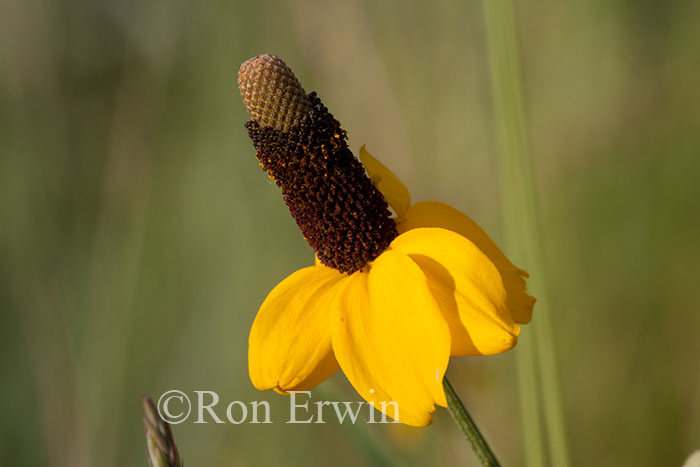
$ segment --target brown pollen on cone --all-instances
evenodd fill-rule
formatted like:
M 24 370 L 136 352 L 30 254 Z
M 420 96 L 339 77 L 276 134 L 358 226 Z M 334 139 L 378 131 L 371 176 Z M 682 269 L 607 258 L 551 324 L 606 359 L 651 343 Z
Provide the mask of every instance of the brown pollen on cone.
M 293 73 L 281 59 L 271 55 L 262 55 L 243 63 L 239 76 L 239 85 L 243 99 L 251 119 L 246 126 L 262 167 L 281 189 L 284 199 L 304 236 L 322 263 L 346 273 L 353 273 L 380 255 L 397 235 L 396 227 L 385 200 L 366 174 L 364 168 L 348 148 L 346 133 L 314 93 L 306 94 Z

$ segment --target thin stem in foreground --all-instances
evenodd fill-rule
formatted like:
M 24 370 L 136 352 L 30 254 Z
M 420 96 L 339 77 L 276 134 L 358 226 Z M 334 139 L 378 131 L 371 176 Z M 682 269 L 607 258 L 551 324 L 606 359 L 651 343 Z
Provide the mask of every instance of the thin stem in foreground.
M 148 396 L 142 395 L 142 402 L 144 410 L 142 417 L 146 432 L 147 446 L 147 455 L 150 467 L 182 467 L 184 466 L 173 438 L 169 423 L 161 418 L 152 400 Z
M 462 430 L 470 443 L 472 448 L 480 462 L 485 466 L 499 466 L 498 461 L 459 397 L 449 381 L 445 376 L 443 383 L 448 405 L 448 409 L 453 418 Z

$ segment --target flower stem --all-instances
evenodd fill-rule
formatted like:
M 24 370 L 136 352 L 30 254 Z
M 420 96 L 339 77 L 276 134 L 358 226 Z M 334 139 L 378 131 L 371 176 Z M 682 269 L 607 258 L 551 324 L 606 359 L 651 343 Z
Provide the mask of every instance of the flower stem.
M 482 465 L 487 466 L 498 466 L 500 465 L 485 439 L 484 438 L 448 379 L 445 376 L 443 383 L 450 413 L 457 424 L 462 430 L 466 436 L 472 448 Z

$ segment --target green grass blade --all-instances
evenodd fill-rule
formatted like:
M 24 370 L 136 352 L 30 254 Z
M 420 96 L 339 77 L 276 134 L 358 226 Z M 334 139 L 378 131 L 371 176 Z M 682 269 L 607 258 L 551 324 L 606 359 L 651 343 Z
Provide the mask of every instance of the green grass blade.
M 530 289 L 538 299 L 533 323 L 526 331 L 534 342 L 534 354 L 542 397 L 538 400 L 535 383 L 526 375 L 533 373 L 534 366 L 527 355 L 518 359 L 520 378 L 527 403 L 527 418 L 536 416 L 535 420 L 524 419 L 526 433 L 530 428 L 530 424 L 539 423 L 536 409 L 537 401 L 541 401 L 544 415 L 550 462 L 554 465 L 565 467 L 569 465 L 569 456 L 554 345 L 539 246 L 536 209 L 520 77 L 518 46 L 514 9 L 511 0 L 485 0 L 483 4 L 487 35 L 493 104 L 499 156 L 501 162 L 502 184 L 508 249 L 515 262 L 531 272 Z M 527 459 L 532 462 L 542 459 L 541 446 L 536 437 L 528 437 L 526 441 Z

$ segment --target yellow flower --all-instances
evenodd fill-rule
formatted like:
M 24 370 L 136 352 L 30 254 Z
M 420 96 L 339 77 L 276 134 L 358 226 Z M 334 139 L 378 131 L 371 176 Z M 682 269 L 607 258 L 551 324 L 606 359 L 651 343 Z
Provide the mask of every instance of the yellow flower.
M 313 388 L 341 368 L 359 394 L 378 409 L 408 425 L 425 426 L 431 422 L 435 405 L 447 406 L 442 384 L 450 356 L 496 355 L 515 346 L 520 329 L 517 323 L 529 323 L 535 299 L 525 292 L 526 272 L 514 266 L 481 228 L 466 215 L 445 204 L 433 201 L 411 204 L 409 192 L 400 180 L 362 147 L 360 151 L 362 166 L 347 149 L 345 134 L 314 93 L 307 95 L 285 63 L 267 54 L 250 60 L 240 68 L 239 86 L 252 120 L 246 124 L 262 166 L 281 188 L 291 212 L 317 255 L 316 264 L 293 273 L 269 292 L 254 321 L 249 338 L 249 373 L 254 386 L 261 390 L 273 389 L 282 393 Z M 294 109 L 280 108 L 280 102 L 294 102 Z M 396 215 L 392 218 L 385 203 L 392 207 Z

